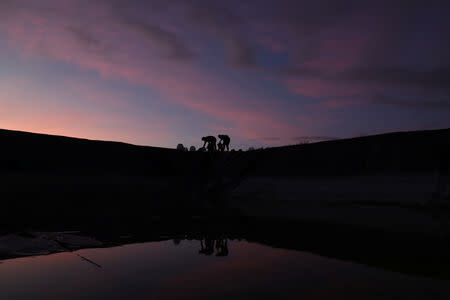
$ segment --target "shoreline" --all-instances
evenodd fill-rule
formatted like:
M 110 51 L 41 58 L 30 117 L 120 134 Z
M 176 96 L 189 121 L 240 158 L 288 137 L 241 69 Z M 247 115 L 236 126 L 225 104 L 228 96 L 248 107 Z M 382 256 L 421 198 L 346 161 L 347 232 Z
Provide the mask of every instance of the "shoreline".
M 277 248 L 308 252 L 331 258 L 363 264 L 412 275 L 450 280 L 450 239 L 446 237 L 435 237 L 419 234 L 399 234 L 371 228 L 365 228 L 349 225 L 319 222 L 302 222 L 277 218 L 256 218 L 237 217 L 233 219 L 224 217 L 214 217 L 204 218 L 166 219 L 162 219 L 146 222 L 124 223 L 122 228 L 109 224 L 91 224 L 73 225 L 65 229 L 80 229 L 80 237 L 73 240 L 84 242 L 85 246 L 66 247 L 65 251 L 74 251 L 78 249 L 99 247 L 105 248 L 135 243 L 152 242 L 175 239 L 202 239 L 206 237 L 219 237 L 233 239 L 241 239 Z M 22 255 L 7 255 L 3 252 L 2 259 L 17 257 Z M 52 236 L 52 232 L 45 231 L 44 234 Z M 61 252 L 56 247 L 54 253 Z M 48 226 L 42 229 L 48 230 Z

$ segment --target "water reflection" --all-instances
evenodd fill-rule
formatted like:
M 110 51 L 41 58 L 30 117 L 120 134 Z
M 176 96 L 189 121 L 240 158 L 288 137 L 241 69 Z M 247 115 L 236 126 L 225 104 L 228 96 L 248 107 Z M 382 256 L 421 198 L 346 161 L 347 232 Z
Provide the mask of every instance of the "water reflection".
M 222 236 L 205 235 L 191 240 L 180 238 L 165 241 L 134 244 L 110 248 L 80 250 L 75 252 L 7 260 L 0 265 L 0 299 L 17 300 L 40 299 L 56 300 L 89 299 L 280 299 L 450 299 L 450 281 L 417 278 L 362 265 L 331 259 L 300 251 L 278 249 L 255 243 L 245 242 Z M 78 254 L 98 263 L 103 268 L 98 268 L 79 259 Z M 220 256 L 227 256 L 227 259 L 216 259 Z
M 228 248 L 228 240 L 225 238 L 215 239 L 209 238 L 205 238 L 200 240 L 200 245 L 201 249 L 197 252 L 200 254 L 205 255 L 212 255 L 215 251 L 215 256 L 228 256 L 229 251 Z
M 222 236 L 206 236 L 205 237 L 201 237 L 197 238 L 198 242 L 199 240 L 200 248 L 197 252 L 201 255 L 210 256 L 214 255 L 220 257 L 228 256 L 229 252 L 228 243 L 229 238 Z M 175 246 L 181 245 L 182 238 L 175 238 L 171 240 Z

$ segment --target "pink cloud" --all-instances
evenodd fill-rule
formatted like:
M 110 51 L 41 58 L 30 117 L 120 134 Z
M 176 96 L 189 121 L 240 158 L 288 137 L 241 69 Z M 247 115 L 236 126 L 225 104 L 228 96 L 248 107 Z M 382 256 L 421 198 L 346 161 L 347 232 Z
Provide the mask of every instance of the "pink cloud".
M 303 56 L 299 55 L 295 57 L 292 68 L 305 71 L 297 77 L 293 76 L 284 78 L 284 82 L 287 87 L 293 94 L 311 97 L 315 98 L 321 101 L 321 107 L 326 108 L 334 108 L 352 105 L 362 102 L 362 99 L 373 92 L 375 87 L 366 81 L 348 80 L 345 74 L 361 67 L 367 59 L 367 54 L 375 45 L 378 34 L 377 24 L 371 24 L 366 28 L 356 28 L 345 25 L 325 30 L 307 39 L 306 45 L 297 45 L 294 49 L 302 49 L 308 54 Z

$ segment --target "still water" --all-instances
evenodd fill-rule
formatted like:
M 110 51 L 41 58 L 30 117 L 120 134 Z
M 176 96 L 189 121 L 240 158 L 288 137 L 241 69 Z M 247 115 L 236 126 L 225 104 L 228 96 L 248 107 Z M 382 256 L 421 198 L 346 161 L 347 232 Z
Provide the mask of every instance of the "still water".
M 0 299 L 16 300 L 49 299 L 128 299 L 132 300 L 143 299 L 450 299 L 450 281 L 414 277 L 357 264 L 331 259 L 308 253 L 298 251 L 278 249 L 243 241 L 172 240 L 168 241 L 125 245 L 120 247 L 96 249 L 86 249 L 73 252 L 0 261 Z

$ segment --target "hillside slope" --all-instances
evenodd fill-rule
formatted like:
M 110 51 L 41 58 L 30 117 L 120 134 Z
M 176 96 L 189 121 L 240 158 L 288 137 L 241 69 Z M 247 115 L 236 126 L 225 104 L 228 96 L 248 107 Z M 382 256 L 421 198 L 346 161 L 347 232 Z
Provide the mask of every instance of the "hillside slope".
M 172 162 L 176 150 L 152 147 L 138 146 L 117 142 L 98 141 L 66 137 L 5 130 L 0 130 L 0 171 L 44 172 L 85 173 L 107 173 L 144 174 L 163 175 L 171 172 Z
M 317 143 L 273 148 L 256 151 L 259 163 L 255 168 L 253 175 L 343 175 L 388 172 L 430 172 L 442 167 L 447 168 L 450 160 L 450 128 L 441 130 L 419 131 L 391 133 L 378 135 L 322 142 Z

